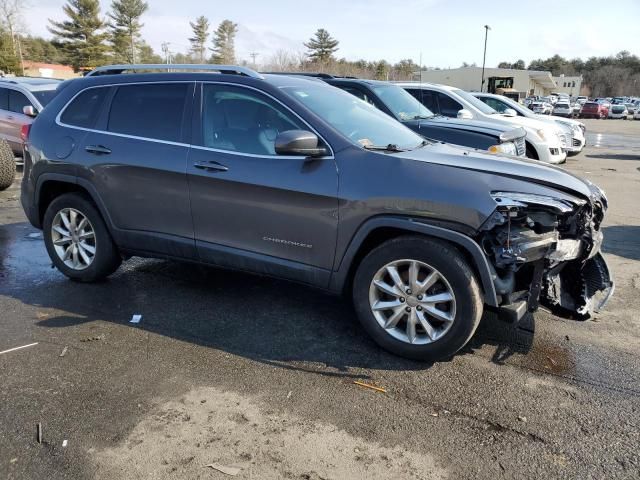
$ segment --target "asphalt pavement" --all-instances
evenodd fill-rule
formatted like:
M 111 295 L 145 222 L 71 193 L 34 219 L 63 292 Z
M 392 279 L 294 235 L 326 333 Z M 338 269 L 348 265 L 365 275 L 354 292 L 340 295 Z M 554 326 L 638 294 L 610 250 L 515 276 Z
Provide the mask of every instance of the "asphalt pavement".
M 543 310 L 515 329 L 486 315 L 470 345 L 449 361 L 429 365 L 397 358 L 379 349 L 362 331 L 348 302 L 299 285 L 256 276 L 164 260 L 130 259 L 108 280 L 95 284 L 72 283 L 51 267 L 40 233 L 28 224 L 19 204 L 19 180 L 0 196 L 0 477 L 12 479 L 157 478 L 247 478 L 336 479 L 350 478 L 551 479 L 640 479 L 640 141 L 640 121 L 587 121 L 589 146 L 564 166 L 604 187 L 611 202 L 604 229 L 604 251 L 617 281 L 616 292 L 607 309 L 588 322 L 564 321 Z M 131 323 L 132 315 L 142 315 L 140 323 Z

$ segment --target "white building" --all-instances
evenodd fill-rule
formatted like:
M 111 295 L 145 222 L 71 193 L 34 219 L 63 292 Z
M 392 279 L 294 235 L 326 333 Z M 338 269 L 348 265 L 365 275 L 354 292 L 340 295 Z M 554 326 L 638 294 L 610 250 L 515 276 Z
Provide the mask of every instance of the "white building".
M 521 98 L 531 95 L 537 95 L 544 96 L 554 92 L 559 91 L 557 83 L 549 71 L 541 71 L 494 68 L 485 68 L 485 81 L 483 91 L 495 91 L 495 88 L 510 88 L 518 92 Z M 482 67 L 462 67 L 453 69 L 439 70 L 424 70 L 416 74 L 419 80 L 426 82 L 444 84 L 470 91 L 480 91 L 482 80 Z
M 578 76 L 570 76 L 560 75 L 553 78 L 557 85 L 556 92 L 559 93 L 566 93 L 571 96 L 576 96 L 581 94 L 582 83 L 583 79 L 582 75 Z

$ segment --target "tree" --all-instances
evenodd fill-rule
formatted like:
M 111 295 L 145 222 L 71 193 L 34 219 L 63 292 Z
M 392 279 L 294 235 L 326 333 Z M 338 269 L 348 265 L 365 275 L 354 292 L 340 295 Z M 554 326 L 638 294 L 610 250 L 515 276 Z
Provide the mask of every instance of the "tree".
M 312 61 L 316 61 L 322 63 L 326 63 L 333 58 L 333 54 L 338 50 L 339 41 L 331 37 L 328 31 L 320 27 L 315 33 L 315 36 L 303 45 L 308 49 L 308 56 Z
M 0 26 L 7 29 L 12 49 L 14 54 L 17 54 L 16 39 L 18 27 L 22 13 L 21 8 L 24 4 L 19 0 L 0 0 Z
M 411 80 L 413 76 L 414 72 L 419 72 L 421 67 L 416 64 L 410 59 L 403 59 L 394 65 L 394 69 L 398 74 L 401 80 Z
M 20 66 L 19 60 L 13 50 L 13 44 L 10 33 L 0 27 L 0 71 L 4 73 L 18 73 Z
M 162 57 L 154 52 L 154 51 L 150 45 L 143 41 L 138 44 L 138 62 L 142 64 L 159 64 L 164 63 Z
M 72 65 L 77 72 L 82 67 L 93 68 L 105 63 L 108 48 L 105 44 L 107 35 L 104 31 L 106 24 L 100 17 L 100 8 L 98 0 L 69 0 L 62 8 L 68 19 L 60 22 L 49 19 L 50 26 L 48 26 L 49 31 L 53 34 L 64 50 L 68 63 Z
M 205 62 L 205 55 L 206 49 L 205 45 L 208 39 L 210 25 L 208 19 L 204 16 L 200 16 L 194 22 L 189 22 L 193 32 L 193 37 L 189 38 L 191 45 L 191 52 L 200 64 Z
M 143 24 L 139 22 L 141 17 L 148 9 L 148 4 L 142 0 L 113 0 L 111 7 L 112 11 L 108 15 L 112 21 L 109 25 L 110 29 L 110 39 L 115 57 L 123 57 L 127 63 L 136 63 L 137 55 L 140 43 L 140 31 Z
M 222 64 L 232 64 L 236 63 L 235 56 L 235 36 L 237 32 L 237 24 L 236 24 L 229 20 L 223 20 L 214 33 L 213 43 L 214 47 L 212 49 L 213 53 L 212 58 L 213 63 Z
M 513 69 L 524 70 L 526 66 L 524 60 L 520 59 L 513 64 L 512 63 L 512 67 Z

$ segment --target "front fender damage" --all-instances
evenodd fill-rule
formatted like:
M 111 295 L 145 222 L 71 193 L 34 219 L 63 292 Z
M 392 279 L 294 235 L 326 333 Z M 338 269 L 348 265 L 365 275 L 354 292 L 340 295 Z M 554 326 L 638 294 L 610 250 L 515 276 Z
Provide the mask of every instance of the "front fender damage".
M 483 227 L 478 240 L 494 269 L 494 283 L 500 298 L 500 312 L 510 321 L 517 321 L 527 312 L 535 311 L 540 303 L 560 316 L 584 320 L 604 307 L 614 290 L 614 281 L 605 260 L 600 252 L 603 236 L 600 228 L 606 208 L 606 197 L 592 199 L 588 202 L 578 199 L 574 202 L 546 197 L 501 193 L 494 194 L 497 205 L 496 210 Z

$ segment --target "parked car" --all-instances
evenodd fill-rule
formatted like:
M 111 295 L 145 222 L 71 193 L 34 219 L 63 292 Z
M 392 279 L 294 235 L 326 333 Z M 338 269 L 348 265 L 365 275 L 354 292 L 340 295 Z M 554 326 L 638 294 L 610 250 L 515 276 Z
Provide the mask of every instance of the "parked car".
M 5 139 L 10 145 L 15 156 L 21 158 L 23 145 L 21 134 L 23 126 L 31 124 L 34 118 L 49 102 L 53 97 L 60 80 L 44 78 L 20 77 L 2 77 L 0 81 L 0 139 Z
M 637 107 L 633 115 L 633 119 L 636 120 L 640 120 L 640 107 Z
M 576 155 L 581 152 L 585 145 L 585 137 L 586 127 L 583 122 L 571 119 L 555 116 L 539 115 L 534 113 L 513 100 L 504 96 L 486 93 L 474 92 L 473 95 L 497 111 L 502 114 L 508 114 L 509 110 L 522 117 L 530 118 L 544 122 L 560 125 L 565 131 L 568 136 L 567 147 L 566 147 L 568 155 Z
M 596 102 L 586 102 L 582 107 L 580 114 L 580 118 L 595 118 L 602 119 L 607 117 L 609 111 L 608 107 L 604 104 Z
M 535 102 L 531 105 L 531 109 L 534 113 L 544 115 L 548 115 L 552 114 L 553 110 L 553 106 L 552 104 L 545 101 L 537 101 L 539 102 Z
M 625 105 L 627 108 L 627 110 L 630 115 L 634 114 L 637 108 L 636 104 L 634 103 L 628 102 L 630 103 L 625 103 Z
M 362 326 L 379 345 L 396 354 L 427 361 L 448 357 L 470 341 L 486 304 L 513 322 L 543 304 L 557 312 L 584 318 L 606 301 L 614 287 L 600 251 L 607 197 L 595 184 L 548 165 L 427 141 L 383 112 L 341 90 L 310 78 L 259 74 L 243 67 L 199 65 L 197 73 L 181 71 L 125 74 L 126 69 L 166 70 L 166 64 L 100 67 L 86 77 L 66 84 L 37 118 L 28 132 L 21 201 L 30 223 L 43 231 L 44 243 L 54 265 L 65 275 L 79 281 L 97 281 L 114 272 L 130 255 L 180 259 L 248 271 L 298 281 L 351 297 Z
M 576 101 L 577 102 L 575 102 L 571 104 L 572 114 L 572 118 L 579 117 L 582 106 L 582 104 L 581 104 Z
M 578 96 L 576 100 L 576 104 L 577 103 L 581 105 L 582 105 L 588 101 L 589 101 L 589 98 L 586 96 Z
M 386 113 L 429 140 L 435 140 L 462 146 L 486 150 L 492 153 L 525 156 L 526 150 L 525 141 L 526 131 L 513 125 L 490 123 L 476 120 L 470 121 L 436 115 L 402 88 L 389 82 L 352 78 L 335 77 L 327 74 L 307 73 L 291 73 L 277 72 L 278 75 L 300 75 L 318 78 L 331 85 L 346 91 Z
M 569 118 L 573 116 L 573 109 L 569 102 L 561 100 L 554 105 L 553 110 L 553 115 L 565 117 L 569 117 Z
M 526 131 L 526 157 L 549 163 L 563 163 L 566 159 L 567 138 L 563 128 L 533 119 L 516 116 L 501 114 L 478 99 L 470 93 L 457 88 L 443 85 L 424 83 L 398 82 L 397 85 L 401 86 L 433 112 L 444 116 L 455 117 L 465 120 L 479 120 L 524 127 Z
M 613 104 L 608 112 L 608 118 L 615 119 L 627 119 L 628 111 L 626 105 L 622 104 Z

